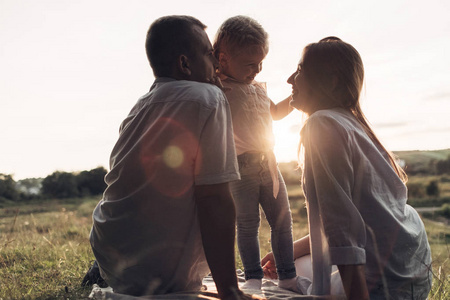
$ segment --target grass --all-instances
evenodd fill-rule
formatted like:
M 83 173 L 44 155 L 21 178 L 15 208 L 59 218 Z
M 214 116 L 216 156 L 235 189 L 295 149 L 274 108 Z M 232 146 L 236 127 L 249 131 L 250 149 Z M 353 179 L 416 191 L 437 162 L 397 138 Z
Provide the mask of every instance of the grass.
M 86 299 L 91 290 L 80 287 L 81 280 L 89 267 L 93 257 L 87 238 L 89 234 L 91 223 L 91 213 L 98 199 L 85 199 L 76 203 L 70 203 L 63 205 L 54 200 L 48 203 L 30 204 L 26 206 L 11 207 L 0 211 L 0 299 Z
M 433 283 L 432 290 L 429 297 L 431 299 L 450 299 L 450 250 L 449 246 L 450 242 L 450 226 L 444 224 L 444 223 L 433 221 L 428 219 L 424 219 L 423 218 L 432 252 L 433 264 L 432 266 L 433 270 Z
M 86 299 L 90 292 L 90 288 L 81 288 L 80 283 L 94 258 L 89 245 L 88 238 L 91 222 L 91 212 L 99 199 L 93 198 L 75 199 L 64 201 L 50 200 L 18 206 L 10 206 L 0 209 L 0 299 Z M 434 281 L 430 299 L 435 300 L 449 299 L 450 287 L 450 271 L 449 258 L 450 226 L 441 223 L 424 219 L 433 255 L 433 265 Z M 294 239 L 300 238 L 308 232 L 306 214 L 301 192 L 296 188 L 289 189 L 295 200 L 291 201 L 291 207 L 294 223 Z M 263 217 L 260 233 L 261 249 L 262 256 L 270 250 L 270 231 L 266 222 Z M 238 258 L 237 267 L 242 269 L 242 264 Z

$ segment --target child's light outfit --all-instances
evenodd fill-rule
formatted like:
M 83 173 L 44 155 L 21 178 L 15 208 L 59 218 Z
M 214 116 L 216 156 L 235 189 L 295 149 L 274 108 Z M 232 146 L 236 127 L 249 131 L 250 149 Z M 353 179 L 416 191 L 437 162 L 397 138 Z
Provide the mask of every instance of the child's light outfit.
M 260 214 L 259 205 L 261 205 L 271 229 L 271 244 L 276 263 L 277 271 L 280 280 L 292 278 L 296 276 L 293 254 L 292 221 L 286 187 L 283 179 L 278 169 L 273 151 L 274 140 L 272 130 L 272 118 L 270 114 L 270 101 L 262 84 L 257 83 L 247 84 L 238 82 L 230 78 L 225 78 L 222 82 L 225 88 L 225 93 L 229 102 L 232 116 L 235 142 L 241 180 L 231 182 L 231 188 L 236 205 L 237 217 L 237 241 L 245 272 L 245 279 L 260 279 L 264 276 L 260 261 L 260 253 L 258 233 L 260 224 Z
M 424 226 L 417 212 L 407 204 L 407 188 L 390 164 L 387 153 L 372 141 L 352 113 L 344 109 L 338 108 L 318 111 L 311 115 L 301 131 L 302 143 L 305 148 L 305 156 L 303 176 L 303 186 L 307 201 L 313 272 L 311 293 L 315 295 L 330 294 L 330 271 L 332 265 L 346 265 L 365 264 L 366 279 L 371 299 L 387 299 L 387 293 L 393 299 L 426 299 L 431 287 L 431 253 Z

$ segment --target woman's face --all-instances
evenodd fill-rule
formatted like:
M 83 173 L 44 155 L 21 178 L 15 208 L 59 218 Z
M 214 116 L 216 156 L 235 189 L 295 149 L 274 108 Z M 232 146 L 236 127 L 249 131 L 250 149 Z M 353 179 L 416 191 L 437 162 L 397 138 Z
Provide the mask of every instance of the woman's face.
M 291 106 L 304 112 L 308 114 L 312 113 L 311 109 L 313 105 L 314 101 L 314 95 L 313 90 L 311 86 L 308 82 L 302 69 L 302 62 L 300 62 L 296 71 L 289 77 L 287 82 L 292 85 L 292 99 L 290 103 Z

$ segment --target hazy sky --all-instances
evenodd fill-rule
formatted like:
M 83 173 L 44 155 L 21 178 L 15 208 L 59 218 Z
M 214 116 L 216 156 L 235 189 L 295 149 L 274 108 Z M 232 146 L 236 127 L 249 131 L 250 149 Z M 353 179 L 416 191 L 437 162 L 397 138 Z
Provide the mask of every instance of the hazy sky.
M 91 169 L 100 165 L 108 168 L 109 154 L 118 136 L 119 125 L 139 97 L 147 92 L 154 78 L 144 52 L 145 33 L 152 21 L 161 16 L 171 14 L 186 14 L 195 16 L 208 26 L 207 32 L 212 40 L 217 29 L 226 18 L 239 14 L 248 15 L 258 20 L 270 34 L 270 52 L 264 62 L 263 69 L 256 79 L 267 83 L 269 95 L 275 103 L 290 95 L 291 87 L 285 81 L 295 69 L 304 46 L 330 35 L 335 35 L 352 44 L 361 53 L 366 73 L 363 106 L 365 112 L 380 138 L 390 150 L 442 149 L 450 147 L 450 1 L 351 1 L 347 0 L 333 1 L 253 1 L 249 0 L 207 1 L 166 1 L 28 0 L 0 0 L 0 139 L 2 144 L 0 152 L 0 173 L 13 174 L 15 180 L 31 177 L 44 177 L 57 170 L 71 172 Z M 274 123 L 277 156 L 280 161 L 295 160 L 302 116 L 297 110 L 283 120 Z

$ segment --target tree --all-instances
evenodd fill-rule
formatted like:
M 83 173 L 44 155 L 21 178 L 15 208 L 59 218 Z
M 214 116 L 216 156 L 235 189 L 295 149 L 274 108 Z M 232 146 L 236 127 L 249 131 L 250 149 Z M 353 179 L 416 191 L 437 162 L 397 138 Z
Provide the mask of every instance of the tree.
M 16 186 L 16 188 L 21 195 L 26 198 L 29 198 L 36 197 L 40 194 L 42 186 L 42 178 L 28 178 L 17 181 Z
M 12 177 L 12 175 L 2 174 L 0 174 L 0 201 L 3 199 L 11 200 L 15 201 L 19 200 L 19 194 L 15 187 L 15 182 Z
M 444 204 L 441 209 L 438 213 L 448 219 L 450 219 L 450 204 L 446 203 L 448 204 Z
M 105 168 L 99 167 L 88 171 L 83 171 L 77 175 L 77 184 L 80 195 L 84 196 L 89 195 L 97 195 L 102 194 L 106 187 L 106 182 L 105 184 L 104 178 L 107 172 Z
M 434 181 L 430 181 L 426 188 L 426 192 L 428 196 L 433 196 L 438 197 L 440 193 L 439 186 L 437 181 L 433 180 Z
M 74 174 L 65 172 L 56 171 L 50 175 L 45 178 L 42 182 L 42 194 L 47 197 L 64 198 L 78 197 L 79 195 L 77 184 L 76 176 Z
M 436 173 L 439 175 L 446 174 L 450 174 L 450 157 L 446 159 L 448 160 L 441 160 L 437 161 L 435 166 L 436 170 Z
M 408 198 L 423 198 L 425 195 L 426 190 L 424 185 L 421 183 L 412 183 L 408 182 L 407 184 L 408 192 Z

